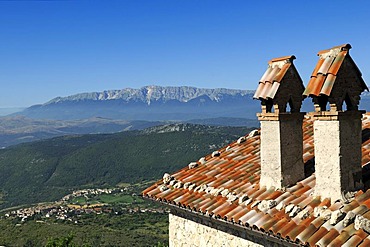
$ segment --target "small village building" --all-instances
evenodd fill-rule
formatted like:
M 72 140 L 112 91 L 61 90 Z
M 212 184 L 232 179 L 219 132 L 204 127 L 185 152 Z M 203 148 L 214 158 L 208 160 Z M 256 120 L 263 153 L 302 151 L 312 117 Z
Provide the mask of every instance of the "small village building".
M 169 222 L 169 246 L 370 246 L 370 192 L 368 188 L 370 165 L 370 115 L 358 110 L 360 95 L 367 88 L 356 65 L 349 55 L 349 44 L 319 52 L 319 60 L 306 90 L 293 64 L 293 56 L 274 59 L 269 62 L 268 69 L 261 79 L 254 97 L 261 101 L 261 113 L 257 113 L 261 124 L 261 128 L 241 137 L 231 144 L 193 162 L 181 170 L 172 174 L 165 174 L 162 179 L 142 192 L 144 197 L 164 204 L 170 207 Z M 302 97 L 312 97 L 314 105 L 313 111 L 306 114 L 300 112 Z

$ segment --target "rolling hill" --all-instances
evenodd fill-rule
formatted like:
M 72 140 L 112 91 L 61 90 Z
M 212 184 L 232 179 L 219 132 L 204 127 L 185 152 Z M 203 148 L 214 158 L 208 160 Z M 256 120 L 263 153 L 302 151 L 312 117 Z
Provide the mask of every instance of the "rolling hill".
M 122 120 L 118 120 L 101 118 L 93 118 L 77 120 L 59 120 L 37 119 L 33 119 L 22 116 L 7 116 L 5 117 L 0 117 L 0 148 L 2 148 L 21 143 L 28 142 L 60 136 L 78 134 L 87 134 L 110 133 L 132 130 L 139 130 L 154 126 L 162 125 L 168 123 L 163 121 Z

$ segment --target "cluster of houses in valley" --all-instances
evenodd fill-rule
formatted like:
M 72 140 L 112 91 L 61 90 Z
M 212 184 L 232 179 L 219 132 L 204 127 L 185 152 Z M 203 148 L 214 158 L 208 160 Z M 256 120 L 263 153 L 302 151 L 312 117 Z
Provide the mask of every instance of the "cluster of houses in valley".
M 84 214 L 102 214 L 104 213 L 117 215 L 127 213 L 144 213 L 148 212 L 155 213 L 168 213 L 164 208 L 146 208 L 144 204 L 139 206 L 131 204 L 121 205 L 118 207 L 104 203 L 86 204 L 73 204 L 73 200 L 76 198 L 80 198 L 84 197 L 88 199 L 101 194 L 125 194 L 129 193 L 128 188 L 124 188 L 102 189 L 86 189 L 74 191 L 72 193 L 65 196 L 60 200 L 50 204 L 44 204 L 10 211 L 4 214 L 3 217 L 8 218 L 14 218 L 20 220 L 21 223 L 30 220 L 36 220 L 42 222 L 49 219 L 53 219 L 72 222 L 77 224 L 79 217 Z M 136 194 L 131 194 L 132 196 L 136 196 Z
M 125 191 L 127 191 L 127 187 L 123 188 L 119 188 L 107 189 L 86 189 L 74 191 L 72 193 L 65 196 L 61 199 L 61 201 L 66 202 L 74 198 L 78 197 L 82 197 L 89 198 L 87 197 L 93 195 L 108 194 L 112 194 L 121 193 Z
M 111 213 L 112 209 L 100 207 L 85 208 L 79 207 L 81 208 L 74 207 L 71 205 L 61 205 L 54 204 L 50 205 L 46 205 L 20 209 L 11 211 L 5 214 L 5 217 L 8 218 L 10 217 L 19 219 L 22 223 L 28 220 L 44 220 L 51 219 L 64 220 L 76 223 L 78 223 L 78 216 L 87 213 L 95 213 L 100 214 L 104 212 Z

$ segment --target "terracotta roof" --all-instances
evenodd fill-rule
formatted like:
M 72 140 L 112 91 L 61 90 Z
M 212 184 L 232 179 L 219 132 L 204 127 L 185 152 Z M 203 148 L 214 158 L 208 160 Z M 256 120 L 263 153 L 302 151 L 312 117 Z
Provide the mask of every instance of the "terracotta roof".
M 291 56 L 282 57 L 273 59 L 268 62 L 268 67 L 267 69 L 259 81 L 259 85 L 253 97 L 257 99 L 269 99 L 267 98 L 273 99 L 277 93 L 280 83 L 288 70 L 292 66 L 294 66 L 292 62 L 297 57 Z
M 313 72 L 306 88 L 303 95 L 308 96 L 315 96 L 324 95 L 329 96 L 332 90 L 337 77 L 339 71 L 345 59 L 348 59 L 353 65 L 357 78 L 360 82 L 364 90 L 368 88 L 362 78 L 362 74 L 353 61 L 349 54 L 349 50 L 351 49 L 351 44 L 344 44 L 336 47 L 318 52 L 319 60 Z
M 144 191 L 142 196 L 167 204 L 186 209 L 218 219 L 222 219 L 234 224 L 239 224 L 283 239 L 294 243 L 313 246 L 338 246 L 342 245 L 351 246 L 369 246 L 370 242 L 369 229 L 365 230 L 360 220 L 360 215 L 370 220 L 370 190 L 364 191 L 358 191 L 350 202 L 342 202 L 338 201 L 332 204 L 330 199 L 313 196 L 313 191 L 315 184 L 315 174 L 309 175 L 303 180 L 283 191 L 268 189 L 259 186 L 260 170 L 260 137 L 257 130 L 221 149 L 213 155 L 209 155 L 198 161 L 196 165 L 192 164 L 171 175 L 167 174 L 164 180 L 159 181 Z M 313 121 L 307 115 L 303 123 L 304 139 L 304 153 L 303 158 L 308 172 L 312 168 L 314 155 L 313 134 Z M 363 120 L 363 132 L 362 159 L 363 171 L 369 170 L 367 165 L 370 161 L 370 131 L 370 114 L 365 114 Z M 357 215 L 356 220 L 353 215 Z

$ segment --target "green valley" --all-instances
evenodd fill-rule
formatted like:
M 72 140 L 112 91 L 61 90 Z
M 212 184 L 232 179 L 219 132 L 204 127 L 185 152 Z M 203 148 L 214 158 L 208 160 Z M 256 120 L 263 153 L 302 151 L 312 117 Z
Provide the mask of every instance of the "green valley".
M 58 201 L 50 203 L 41 203 L 25 208 L 3 210 L 0 216 L 0 244 L 7 246 L 47 246 L 59 239 L 73 238 L 73 243 L 78 246 L 154 246 L 158 243 L 166 245 L 168 241 L 168 217 L 166 208 L 142 199 L 139 193 L 147 184 L 136 184 L 118 188 L 100 189 L 86 189 L 74 191 Z

